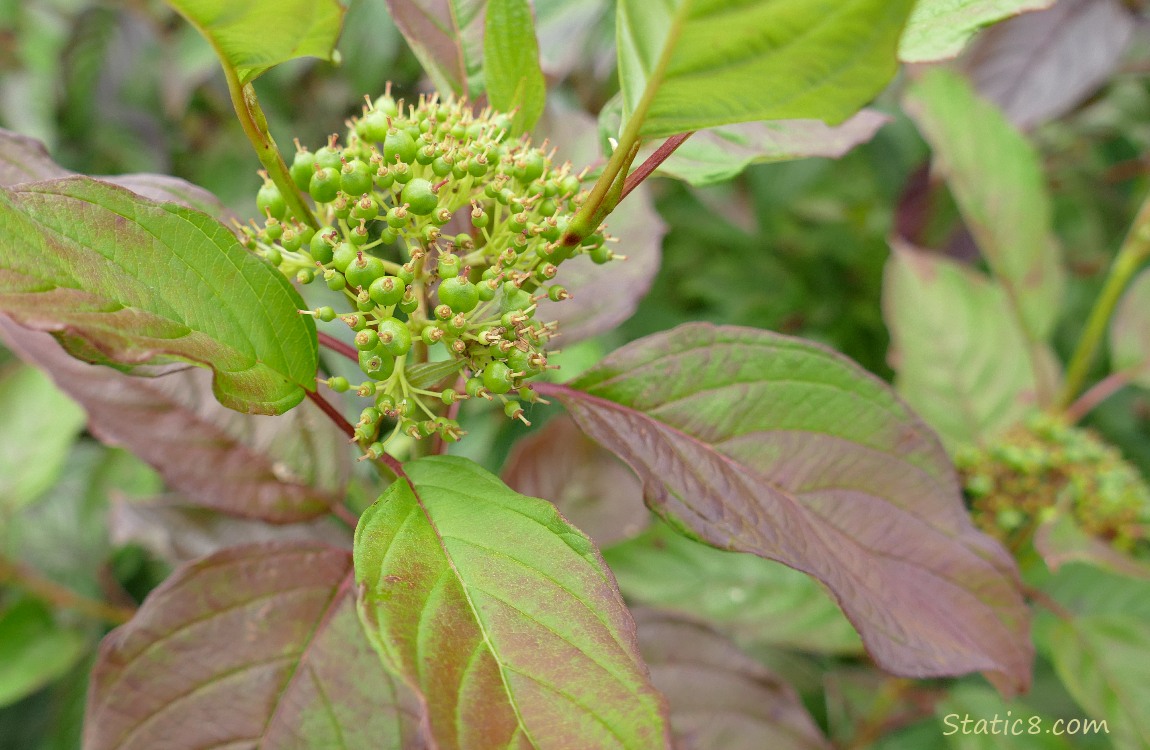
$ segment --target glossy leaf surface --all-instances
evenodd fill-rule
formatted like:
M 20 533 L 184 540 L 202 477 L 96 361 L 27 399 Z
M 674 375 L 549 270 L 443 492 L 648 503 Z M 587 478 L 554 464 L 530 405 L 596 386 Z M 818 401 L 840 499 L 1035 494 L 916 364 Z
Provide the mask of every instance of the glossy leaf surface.
M 1043 341 L 1050 334 L 1059 312 L 1064 276 L 1057 246 L 1051 232 L 1051 210 L 1038 153 L 992 104 L 976 96 L 967 82 L 957 74 L 943 69 L 929 70 L 908 92 L 904 106 L 932 147 L 935 167 L 945 177 L 965 221 L 997 279 L 1004 285 L 1014 313 L 1030 342 Z
M 627 599 L 688 616 L 704 617 L 714 627 L 743 645 L 767 645 L 816 653 L 855 654 L 863 648 L 857 633 L 825 590 L 813 578 L 785 565 L 751 554 L 727 552 L 696 542 L 674 532 L 665 524 L 657 524 L 639 537 L 605 550 L 603 554 Z
M 569 524 L 545 501 L 520 495 L 467 459 L 439 455 L 405 464 L 408 479 L 399 479 L 361 518 L 355 541 L 356 578 L 361 590 L 360 616 L 384 663 L 416 689 L 426 702 L 431 731 L 440 748 L 566 748 L 577 736 L 580 748 L 663 748 L 667 727 L 661 699 L 651 686 L 636 645 L 634 625 L 602 560 L 589 539 Z
M 807 712 L 795 690 L 765 667 L 741 652 L 736 646 L 703 624 L 650 610 L 636 611 L 642 652 L 650 668 L 654 685 L 668 697 L 677 749 L 682 750 L 764 750 L 829 750 L 830 745 Z
M 919 0 L 909 20 L 899 48 L 899 58 L 906 62 L 921 62 L 945 59 L 955 57 L 969 40 L 981 29 L 986 26 L 1026 11 L 1044 9 L 1054 4 L 1056 0 Z
M 104 442 L 126 447 L 155 468 L 171 488 L 182 493 L 190 502 L 230 514 L 283 523 L 304 520 L 324 513 L 341 500 L 350 472 L 351 459 L 341 432 L 310 402 L 280 417 L 241 414 L 220 405 L 212 396 L 210 372 L 194 367 L 152 378 L 132 377 L 110 368 L 86 364 L 67 355 L 53 338 L 0 319 L 0 339 L 25 359 L 51 372 L 58 385 L 89 412 L 89 429 Z
M 182 567 L 150 595 L 134 619 L 106 636 L 92 675 L 84 738 L 84 750 L 206 750 L 210 748 L 319 749 L 358 750 L 369 747 L 402 750 L 421 746 L 412 729 L 419 722 L 409 695 L 380 668 L 355 616 L 351 554 L 344 550 L 309 543 L 277 543 L 232 548 Z
M 121 189 L 80 176 L 12 187 L 0 199 L 0 309 L 26 326 L 60 333 L 74 352 L 127 365 L 182 359 L 214 368 L 214 392 L 222 404 L 242 412 L 278 414 L 298 404 L 307 388 L 313 388 L 317 356 L 313 321 L 297 313 L 304 305 L 287 280 L 273 268 L 245 251 L 227 228 L 207 215 L 170 203 L 157 204 Z
M 535 31 L 531 3 L 527 0 L 488 0 L 486 10 L 483 65 L 486 91 L 490 103 L 497 110 L 510 113 L 514 111 L 512 136 L 531 131 L 543 111 L 546 95 L 546 84 L 539 60 L 539 49 Z
M 761 120 L 819 119 L 833 124 L 844 121 L 875 96 L 895 74 L 897 42 L 914 0 L 746 0 L 733 4 L 716 0 L 623 0 L 618 3 L 617 42 L 625 121 L 644 106 L 646 110 L 640 133 L 651 138 L 733 123 Z
M 561 400 L 584 431 L 628 462 L 643 480 L 648 504 L 667 519 L 716 547 L 766 556 L 815 576 L 830 589 L 877 662 L 886 670 L 915 677 L 985 671 L 1007 691 L 1025 688 L 1029 680 L 1030 648 L 1027 636 L 1027 612 L 1017 589 L 1015 565 L 1000 546 L 973 528 L 965 512 L 954 473 L 937 438 L 882 382 L 838 354 L 814 344 L 754 329 L 690 324 L 625 345 L 567 386 L 539 384 L 536 390 Z
M 301 57 L 331 58 L 340 31 L 345 8 L 338 0 L 249 0 L 240 4 L 228 0 L 166 0 L 207 38 L 226 65 L 236 69 L 242 82 L 247 82 L 277 64 Z
M 897 373 L 896 384 L 899 393 L 953 448 L 964 443 L 976 443 L 1019 421 L 1036 403 L 1036 386 L 1024 336 L 1012 317 L 1005 289 L 979 272 L 938 254 L 926 253 L 894 239 L 885 274 L 883 297 L 884 316 L 892 336 L 890 361 Z

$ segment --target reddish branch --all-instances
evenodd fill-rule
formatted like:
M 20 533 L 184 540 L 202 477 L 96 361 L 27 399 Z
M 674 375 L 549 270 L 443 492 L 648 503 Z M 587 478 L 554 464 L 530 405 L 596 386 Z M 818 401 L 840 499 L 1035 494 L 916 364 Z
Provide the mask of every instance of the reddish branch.
M 358 351 L 352 346 L 323 332 L 317 332 L 317 336 L 318 340 L 321 345 L 346 357 L 354 361 L 358 362 Z
M 692 135 L 694 131 L 688 132 L 676 135 L 669 138 L 637 168 L 626 178 L 620 199 L 624 198 L 656 170 L 666 159 L 670 157 L 679 146 Z

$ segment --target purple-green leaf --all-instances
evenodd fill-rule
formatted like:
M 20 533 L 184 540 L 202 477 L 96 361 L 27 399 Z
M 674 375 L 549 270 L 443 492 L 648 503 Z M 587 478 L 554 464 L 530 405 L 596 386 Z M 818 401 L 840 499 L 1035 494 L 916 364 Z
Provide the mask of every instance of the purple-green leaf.
M 393 19 L 425 71 L 441 93 L 452 92 L 457 95 L 477 96 L 482 90 L 472 82 L 481 72 L 483 55 L 486 0 L 387 0 L 387 5 Z
M 210 748 L 260 748 L 264 750 L 361 750 L 366 747 L 405 750 L 423 746 L 417 738 L 418 708 L 410 694 L 381 668 L 356 618 L 351 554 L 347 551 L 313 543 L 272 543 L 232 548 L 182 567 L 150 595 L 134 618 L 104 638 L 92 675 L 84 731 L 84 750 L 206 750 Z
M 977 271 L 938 254 L 920 250 L 900 240 L 891 239 L 892 252 L 884 274 L 883 307 L 892 342 L 889 360 L 897 372 L 896 384 L 900 394 L 940 435 L 951 449 L 965 443 L 977 443 L 1020 421 L 1037 403 L 1037 381 L 1024 334 L 1011 315 L 1007 294 L 1001 285 Z
M 667 696 L 676 748 L 686 750 L 829 750 L 830 744 L 807 712 L 795 690 L 772 672 L 740 651 L 736 646 L 703 624 L 652 610 L 638 610 L 634 614 L 639 627 L 640 647 L 649 666 L 655 686 Z
M 909 89 L 904 106 L 932 147 L 935 168 L 945 177 L 965 221 L 997 280 L 1004 286 L 1014 318 L 1020 323 L 1029 343 L 1046 341 L 1057 319 L 1064 278 L 1058 248 L 1051 230 L 1051 209 L 1038 153 L 993 104 L 977 96 L 965 79 L 950 70 L 931 69 Z
M 1012 18 L 981 33 L 961 61 L 961 66 L 981 94 L 1000 106 L 1008 118 L 1019 128 L 1030 129 L 1068 112 L 1104 85 L 1117 68 L 1136 28 L 1135 18 L 1120 0 L 1062 0 L 1050 8 Z
M 304 303 L 281 273 L 243 249 L 234 235 L 211 216 L 171 203 L 157 203 L 115 186 L 79 176 L 13 186 L 0 193 L 0 309 L 25 326 L 57 333 L 75 354 L 126 365 L 182 360 L 213 368 L 215 397 L 228 408 L 252 413 L 277 414 L 294 407 L 312 387 L 318 357 L 313 321 L 298 313 Z
M 502 472 L 502 479 L 518 493 L 551 500 L 565 517 L 603 548 L 638 534 L 649 523 L 650 515 L 642 504 L 642 486 L 633 473 L 616 457 L 586 437 L 566 415 L 555 415 L 543 427 L 517 442 Z
M 663 698 L 652 688 L 635 639 L 635 627 L 610 574 L 590 539 L 565 521 L 549 502 L 517 494 L 470 460 L 439 455 L 405 464 L 406 478 L 399 479 L 362 515 L 355 537 L 356 578 L 361 592 L 359 614 L 384 663 L 419 692 L 427 707 L 431 733 L 440 748 L 568 748 L 576 737 L 580 748 L 660 748 L 668 743 Z
M 1150 580 L 1150 564 L 1124 554 L 1102 540 L 1085 532 L 1070 515 L 1060 512 L 1045 518 L 1034 534 L 1034 545 L 1048 568 L 1054 573 L 1065 563 L 1080 562 L 1102 568 L 1129 577 Z
M 899 674 L 921 677 L 983 671 L 1005 692 L 1023 691 L 1029 683 L 1032 650 L 1028 636 L 1028 612 L 1020 596 L 1014 562 L 1000 545 L 974 529 L 964 509 L 956 476 L 937 437 L 879 380 L 840 355 L 815 344 L 755 329 L 689 324 L 627 345 L 568 385 L 538 384 L 537 391 L 560 399 L 585 432 L 629 463 L 643 480 L 648 504 L 668 520 L 716 547 L 766 556 L 815 576 L 829 588 L 880 667 Z
M 946 59 L 957 56 L 969 39 L 984 27 L 1023 12 L 1051 7 L 1056 0 L 919 0 L 908 22 L 899 46 L 899 58 L 905 62 L 922 62 Z
M 59 387 L 87 410 L 90 431 L 105 442 L 126 447 L 159 471 L 170 488 L 181 492 L 192 503 L 234 515 L 281 523 L 300 521 L 326 513 L 341 500 L 350 474 L 351 461 L 342 433 L 311 402 L 277 417 L 241 414 L 223 407 L 212 397 L 210 373 L 199 368 L 186 368 L 154 378 L 133 377 L 106 367 L 90 365 L 68 356 L 50 335 L 25 329 L 0 316 L 0 338 L 22 358 L 50 373 Z

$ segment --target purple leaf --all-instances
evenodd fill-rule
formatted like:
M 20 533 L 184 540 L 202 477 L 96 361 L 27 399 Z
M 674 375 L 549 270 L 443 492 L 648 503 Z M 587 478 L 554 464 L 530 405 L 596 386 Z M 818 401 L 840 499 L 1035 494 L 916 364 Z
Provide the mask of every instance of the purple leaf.
M 1150 580 L 1150 566 L 1143 560 L 1139 560 L 1122 553 L 1100 539 L 1085 532 L 1071 517 L 1064 513 L 1058 513 L 1045 519 L 1034 534 L 1034 546 L 1052 573 L 1068 562 L 1080 562 L 1092 565 L 1129 577 Z
M 418 708 L 411 696 L 380 667 L 355 615 L 352 561 L 348 551 L 312 543 L 275 543 L 232 548 L 182 567 L 151 594 L 133 619 L 104 638 L 90 684 L 84 734 L 84 750 L 197 750 L 258 747 L 267 750 L 390 748 L 398 750 L 424 746 L 417 740 Z
M 1135 19 L 1119 0 L 1062 0 L 1051 8 L 1021 15 L 997 25 L 980 34 L 961 62 L 961 67 L 972 80 L 979 93 L 999 105 L 1017 127 L 1029 129 L 1067 113 L 1103 85 L 1116 69 L 1135 29 Z
M 509 487 L 523 494 L 551 501 L 568 520 L 594 540 L 602 548 L 636 535 L 648 524 L 649 514 L 642 505 L 642 486 L 638 479 L 619 459 L 586 437 L 567 415 L 556 415 L 543 427 L 517 442 L 502 472 L 502 477 Z
M 956 476 L 936 436 L 879 380 L 840 355 L 815 344 L 754 329 L 690 324 L 624 346 L 569 385 L 537 384 L 537 391 L 560 399 L 584 431 L 625 460 L 643 480 L 648 504 L 671 522 L 717 547 L 766 556 L 815 576 L 829 588 L 880 667 L 905 676 L 924 677 L 983 671 L 1005 692 L 1021 691 L 1029 684 L 1032 649 L 1028 635 L 1028 611 L 1020 597 L 1015 563 L 997 543 L 974 529 L 964 509 Z
M 639 628 L 640 646 L 656 687 L 667 696 L 676 746 L 680 750 L 829 750 L 830 745 L 807 712 L 795 690 L 768 669 L 743 653 L 733 644 L 701 623 L 651 610 L 636 610 L 635 617 Z
M 88 411 L 90 431 L 106 443 L 124 446 L 158 470 L 170 487 L 183 493 L 192 502 L 230 514 L 283 523 L 305 520 L 328 512 L 331 506 L 342 501 L 351 463 L 342 434 L 310 401 L 282 417 L 247 415 L 224 408 L 212 396 L 210 372 L 191 367 L 156 378 L 132 377 L 110 368 L 87 364 L 68 355 L 50 335 L 25 329 L 0 316 L 0 338 L 23 359 L 46 370 L 61 389 Z

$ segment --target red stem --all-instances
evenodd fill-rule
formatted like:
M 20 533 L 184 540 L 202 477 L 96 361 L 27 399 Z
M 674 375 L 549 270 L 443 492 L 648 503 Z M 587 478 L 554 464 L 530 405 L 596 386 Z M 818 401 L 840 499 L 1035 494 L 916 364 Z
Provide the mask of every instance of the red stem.
M 1066 409 L 1064 416 L 1070 423 L 1076 423 L 1104 401 L 1129 383 L 1140 368 L 1132 368 L 1112 373 L 1095 384 Z
M 354 428 L 343 416 L 339 411 L 315 391 L 305 391 L 308 398 L 314 403 L 350 438 L 354 438 Z M 353 529 L 358 525 L 358 517 L 343 505 L 336 503 L 330 507 L 330 511 Z
M 626 178 L 622 192 L 620 196 L 620 201 L 624 198 L 636 187 L 651 175 L 664 161 L 671 156 L 676 149 L 692 135 L 694 131 L 689 131 L 669 138 L 637 168 Z
M 318 341 L 321 345 L 346 357 L 358 363 L 359 359 L 358 351 L 352 346 L 330 335 L 323 332 L 317 332 Z

